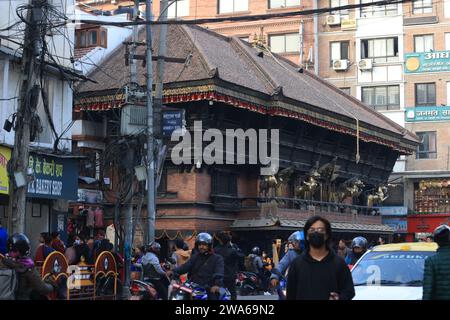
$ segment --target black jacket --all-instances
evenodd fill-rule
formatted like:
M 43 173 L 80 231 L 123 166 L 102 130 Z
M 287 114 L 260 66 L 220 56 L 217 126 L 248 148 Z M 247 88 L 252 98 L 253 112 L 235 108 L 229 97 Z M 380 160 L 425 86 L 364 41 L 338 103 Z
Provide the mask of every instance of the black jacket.
M 351 273 L 344 260 L 332 251 L 321 261 L 314 260 L 309 254 L 309 251 L 305 251 L 292 262 L 288 275 L 287 284 L 287 300 L 328 300 L 330 296 L 330 292 L 335 292 L 339 294 L 339 299 L 344 300 L 349 300 L 353 298 L 355 294 Z
M 196 253 L 184 264 L 174 269 L 173 271 L 175 275 L 181 275 L 187 273 L 189 280 L 203 287 L 208 288 L 216 285 L 222 287 L 223 287 L 224 270 L 224 261 L 221 255 L 210 253 L 206 255 Z
M 224 245 L 219 245 L 214 248 L 214 252 L 222 256 L 224 261 L 224 281 L 230 281 L 235 279 L 238 271 L 239 260 L 245 256 L 240 252 L 239 252 L 238 248 L 230 244 Z

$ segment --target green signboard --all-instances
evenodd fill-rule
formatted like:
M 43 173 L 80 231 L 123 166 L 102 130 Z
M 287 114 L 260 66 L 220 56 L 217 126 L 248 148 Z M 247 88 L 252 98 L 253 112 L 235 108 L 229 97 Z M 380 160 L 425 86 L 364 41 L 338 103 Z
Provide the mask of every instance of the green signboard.
M 415 73 L 438 72 L 450 72 L 450 51 L 438 51 L 434 52 L 413 53 L 405 54 L 405 73 Z
M 405 108 L 405 121 L 408 122 L 435 121 L 450 121 L 450 106 L 428 106 L 426 107 Z

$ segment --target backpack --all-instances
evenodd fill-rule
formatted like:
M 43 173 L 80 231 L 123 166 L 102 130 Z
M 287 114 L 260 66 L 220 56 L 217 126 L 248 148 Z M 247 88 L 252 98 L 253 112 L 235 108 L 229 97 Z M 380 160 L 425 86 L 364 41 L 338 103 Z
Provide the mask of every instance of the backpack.
M 17 275 L 16 271 L 12 269 L 0 269 L 0 300 L 14 300 L 18 284 Z
M 255 268 L 254 261 L 255 256 L 251 254 L 247 256 L 246 256 L 244 260 L 244 266 L 246 270 L 247 271 L 251 272 L 255 272 Z

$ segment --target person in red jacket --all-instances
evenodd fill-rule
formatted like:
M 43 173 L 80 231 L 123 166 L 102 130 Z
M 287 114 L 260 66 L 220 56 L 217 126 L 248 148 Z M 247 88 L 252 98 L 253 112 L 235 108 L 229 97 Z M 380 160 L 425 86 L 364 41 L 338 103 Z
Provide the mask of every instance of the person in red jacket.
M 54 250 L 61 252 L 63 254 L 65 254 L 65 246 L 61 239 L 60 240 L 59 232 L 52 232 L 51 237 L 52 237 L 51 246 Z
M 42 232 L 40 235 L 40 240 L 39 238 L 40 245 L 37 249 L 35 255 L 34 262 L 39 265 L 43 264 L 48 255 L 54 251 L 56 250 L 52 248 L 51 243 L 52 240 L 48 232 Z

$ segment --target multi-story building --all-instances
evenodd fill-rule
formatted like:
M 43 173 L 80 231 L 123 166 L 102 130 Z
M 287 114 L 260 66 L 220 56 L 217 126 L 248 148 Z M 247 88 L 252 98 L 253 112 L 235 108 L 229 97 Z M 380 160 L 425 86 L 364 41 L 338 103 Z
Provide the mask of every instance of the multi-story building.
M 32 180 L 28 185 L 27 202 L 25 221 L 25 231 L 32 242 L 32 249 L 37 245 L 40 232 L 55 231 L 59 230 L 63 239 L 66 226 L 68 200 L 75 200 L 77 196 L 78 163 L 70 154 L 71 150 L 72 101 L 73 93 L 71 88 L 74 80 L 78 80 L 78 75 L 74 72 L 71 60 L 73 53 L 74 30 L 69 26 L 48 29 L 46 40 L 47 53 L 44 61 L 40 61 L 43 72 L 40 84 L 47 97 L 47 109 L 40 97 L 37 107 L 38 120 L 33 123 L 42 125 L 42 132 L 38 130 L 30 146 L 29 169 L 27 173 Z M 12 148 L 19 143 L 15 139 L 14 124 L 8 129 L 3 123 L 14 123 L 19 103 L 20 87 L 24 77 L 22 69 L 22 52 L 21 48 L 24 38 L 25 23 L 20 21 L 16 11 L 28 4 L 28 0 L 20 1 L 0 1 L 1 32 L 0 61 L 0 95 L 1 101 L 0 122 L 3 129 L 0 133 L 0 156 L 1 160 L 0 173 L 0 219 L 6 220 L 10 189 L 14 186 L 10 183 L 6 165 L 10 158 Z M 74 8 L 74 0 L 70 1 L 48 0 L 54 11 L 46 16 L 55 23 L 58 16 L 53 15 L 56 11 L 68 17 L 72 16 Z
M 314 29 L 312 16 L 281 18 L 257 21 L 212 23 L 204 26 L 219 33 L 229 36 L 236 36 L 247 41 L 253 41 L 259 39 L 273 51 L 285 57 L 298 64 L 302 61 L 312 67 L 314 62 Z M 170 4 L 167 11 L 169 19 L 185 19 L 235 17 L 253 15 L 289 12 L 293 10 L 299 11 L 313 8 L 313 0 L 179 0 Z M 122 6 L 133 6 L 133 1 L 125 0 L 87 0 L 77 2 L 87 10 L 114 10 Z M 154 1 L 152 10 L 155 17 L 159 17 L 160 9 L 160 1 Z

